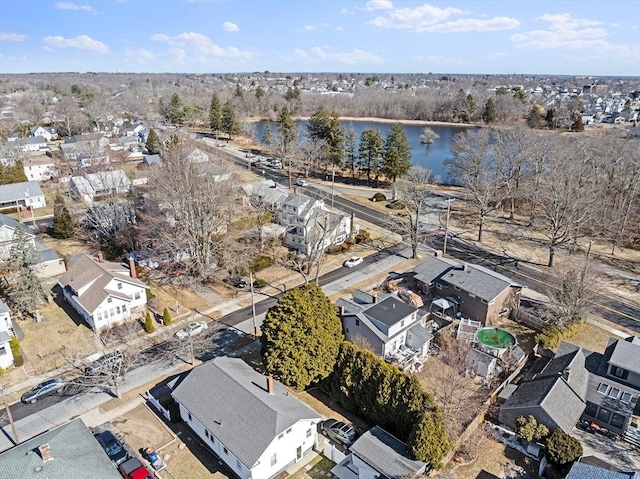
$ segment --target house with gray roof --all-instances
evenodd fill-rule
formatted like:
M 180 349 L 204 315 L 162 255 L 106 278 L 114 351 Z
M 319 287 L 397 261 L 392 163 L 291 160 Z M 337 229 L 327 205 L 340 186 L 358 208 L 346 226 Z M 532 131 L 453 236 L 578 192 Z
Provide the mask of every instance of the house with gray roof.
M 33 137 L 43 137 L 46 141 L 50 141 L 58 139 L 58 134 L 55 128 L 49 127 L 38 126 L 30 128 L 30 135 Z
M 520 294 L 523 287 L 513 280 L 482 266 L 466 263 L 459 263 L 443 257 L 440 252 L 436 252 L 433 256 L 428 256 L 414 268 L 415 276 L 420 291 L 435 300 L 440 299 L 444 300 L 437 303 L 433 310 L 445 315 L 454 317 L 460 313 L 487 326 L 492 324 L 500 318 L 512 317 L 516 313 L 520 303 Z
M 0 209 L 23 206 L 24 208 L 35 209 L 46 207 L 46 203 L 45 196 L 40 186 L 37 181 L 24 182 L 0 185 Z
M 10 341 L 13 334 L 13 329 L 10 314 L 10 310 L 4 302 L 0 301 L 0 368 L 8 368 L 14 365 L 13 360 L 14 362 L 13 354 L 10 347 Z
M 87 203 L 93 202 L 96 197 L 107 195 L 120 194 L 126 194 L 131 190 L 132 182 L 123 170 L 111 170 L 88 174 L 81 176 L 75 176 L 70 179 L 69 186 L 70 192 L 74 197 L 82 200 Z
M 122 323 L 133 317 L 141 316 L 146 305 L 147 301 L 146 291 L 149 287 L 137 278 L 135 264 L 127 268 L 117 263 L 104 261 L 100 253 L 97 258 L 89 255 L 84 255 L 72 265 L 69 269 L 57 282 L 63 291 L 64 298 L 80 315 L 94 331 L 98 332 Z
M 531 380 L 522 382 L 506 400 L 499 412 L 499 421 L 513 428 L 517 417 L 532 415 L 553 430 L 558 427 L 569 433 L 578 420 L 582 418 L 593 424 L 621 435 L 625 440 L 640 446 L 640 375 L 635 371 L 640 371 L 640 341 L 634 337 L 625 339 L 611 338 L 604 354 L 587 350 L 566 342 L 561 343 L 555 356 L 541 372 Z
M 360 291 L 355 291 L 353 300 L 339 299 L 337 303 L 340 309 L 340 315 L 346 340 L 366 348 L 384 358 L 394 357 L 399 351 L 408 348 L 414 349 L 420 356 L 427 355 L 433 335 L 426 327 L 426 315 L 421 314 L 420 310 L 403 302 L 396 294 L 389 294 L 377 296 L 369 295 Z
M 0 454 L 0 477 L 10 479 L 65 479 L 80 478 L 103 479 L 122 479 L 106 453 L 80 418 L 23 442 L 5 451 Z
M 640 473 L 631 471 L 625 472 L 609 469 L 588 464 L 579 461 L 574 463 L 565 479 L 640 479 Z
M 291 464 L 301 460 L 312 448 L 316 441 L 316 424 L 322 419 L 317 414 L 288 392 L 284 385 L 255 371 L 240 358 L 218 357 L 191 370 L 175 388 L 172 395 L 179 407 L 181 417 L 205 445 L 241 479 L 268 479 L 276 476 Z
M 406 444 L 376 425 L 356 440 L 350 448 L 350 453 L 330 471 L 339 479 L 371 479 L 375 478 L 398 479 L 409 479 L 425 474 L 427 463 L 413 459 Z

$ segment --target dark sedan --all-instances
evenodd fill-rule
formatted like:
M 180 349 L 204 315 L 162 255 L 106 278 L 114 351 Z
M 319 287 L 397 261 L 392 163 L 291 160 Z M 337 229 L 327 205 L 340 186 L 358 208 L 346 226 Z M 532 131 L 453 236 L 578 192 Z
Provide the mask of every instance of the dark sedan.
M 128 459 L 129 455 L 121 442 L 109 431 L 104 431 L 94 435 L 111 460 L 116 466 L 124 462 Z

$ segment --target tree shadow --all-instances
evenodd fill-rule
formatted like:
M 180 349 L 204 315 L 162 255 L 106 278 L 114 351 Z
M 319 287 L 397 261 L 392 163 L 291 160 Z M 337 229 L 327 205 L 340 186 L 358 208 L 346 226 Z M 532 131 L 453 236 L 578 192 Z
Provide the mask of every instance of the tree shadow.
M 90 330 L 91 330 L 90 326 L 86 322 L 72 306 L 65 300 L 64 295 L 62 289 L 60 285 L 56 284 L 51 288 L 54 304 L 64 311 L 74 323 L 77 326 L 82 326 Z

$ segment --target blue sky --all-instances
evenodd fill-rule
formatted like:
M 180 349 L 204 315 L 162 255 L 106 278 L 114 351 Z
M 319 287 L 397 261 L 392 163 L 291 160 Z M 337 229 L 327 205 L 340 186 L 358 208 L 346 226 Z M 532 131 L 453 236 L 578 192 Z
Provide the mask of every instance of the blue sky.
M 499 73 L 640 76 L 640 2 L 636 0 L 606 1 L 459 1 L 439 2 L 376 0 L 273 1 L 267 0 L 81 0 L 77 1 L 9 0 L 3 3 L 0 19 L 0 73 L 77 71 L 116 72 L 187 72 L 206 73 L 268 71 L 276 72 Z

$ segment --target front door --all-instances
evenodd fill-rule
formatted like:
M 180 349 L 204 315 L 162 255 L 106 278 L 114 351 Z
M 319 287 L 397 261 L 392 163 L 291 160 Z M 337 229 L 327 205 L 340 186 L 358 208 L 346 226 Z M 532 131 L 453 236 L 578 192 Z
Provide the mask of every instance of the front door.
M 296 457 L 296 461 L 300 460 L 302 457 L 302 448 L 300 445 L 298 448 L 297 446 Z

